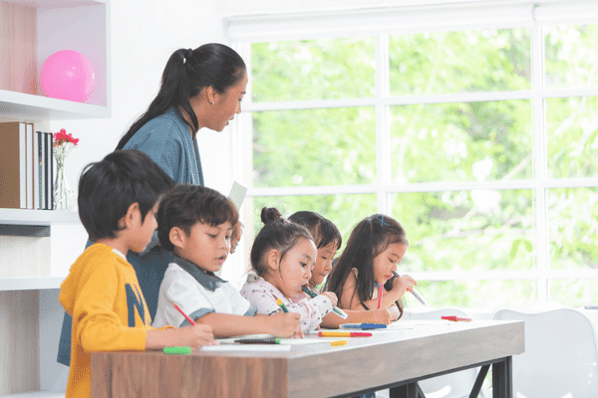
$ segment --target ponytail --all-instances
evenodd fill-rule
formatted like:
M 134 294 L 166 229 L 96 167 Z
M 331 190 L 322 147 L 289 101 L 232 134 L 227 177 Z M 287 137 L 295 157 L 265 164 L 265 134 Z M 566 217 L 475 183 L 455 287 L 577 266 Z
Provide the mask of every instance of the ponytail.
M 281 262 L 285 254 L 302 238 L 307 239 L 313 242 L 313 238 L 306 228 L 298 224 L 289 221 L 283 218 L 280 212 L 275 208 L 268 208 L 264 207 L 261 212 L 261 219 L 265 226 L 259 232 L 254 241 L 251 251 L 250 258 L 252 267 L 258 275 L 263 277 L 267 272 L 264 256 L 271 250 L 279 250 Z
M 239 54 L 229 47 L 221 44 L 205 44 L 194 50 L 188 49 L 177 49 L 170 57 L 163 72 L 160 89 L 157 95 L 151 103 L 147 111 L 138 119 L 133 124 L 117 145 L 116 150 L 123 149 L 127 143 L 139 129 L 152 119 L 165 113 L 172 107 L 182 120 L 183 119 L 195 136 L 199 128 L 197 117 L 191 106 L 191 99 L 197 96 L 205 87 L 212 87 L 219 93 L 223 94 L 232 86 L 238 83 L 246 75 L 246 66 Z M 183 112 L 189 116 L 190 122 L 185 118 Z

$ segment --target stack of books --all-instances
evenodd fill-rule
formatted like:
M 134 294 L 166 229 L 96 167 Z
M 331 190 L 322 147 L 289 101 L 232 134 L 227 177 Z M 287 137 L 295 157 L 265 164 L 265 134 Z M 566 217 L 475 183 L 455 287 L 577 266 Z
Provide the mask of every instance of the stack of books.
M 47 132 L 35 131 L 33 123 L 24 122 L 5 122 L 0 124 L 0 208 L 52 210 L 54 206 L 53 193 L 54 166 L 53 157 L 53 133 Z

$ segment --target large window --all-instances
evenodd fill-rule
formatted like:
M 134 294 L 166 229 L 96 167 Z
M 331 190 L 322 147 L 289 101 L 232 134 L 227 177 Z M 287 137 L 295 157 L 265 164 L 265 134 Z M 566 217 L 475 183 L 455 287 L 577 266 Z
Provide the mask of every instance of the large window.
M 440 12 L 432 7 L 371 13 L 363 17 L 344 13 L 344 18 L 357 23 L 332 23 L 334 15 L 315 16 L 286 25 L 275 18 L 231 19 L 231 35 L 250 68 L 250 85 L 242 119 L 236 130 L 243 183 L 250 187 L 245 208 L 246 252 L 261 223 L 258 216 L 262 207 L 278 207 L 286 216 L 298 210 L 315 210 L 337 224 L 346 241 L 355 223 L 375 212 L 389 214 L 404 225 L 411 245 L 399 269 L 421 281 L 419 290 L 433 306 L 451 305 L 486 308 L 501 305 L 524 306 L 553 301 L 573 306 L 598 303 L 598 45 L 598 25 L 583 11 L 558 12 L 558 2 L 551 1 L 548 7 L 525 7 L 501 14 L 491 8 L 477 7 L 477 17 L 465 16 L 457 7 L 449 10 L 453 22 L 431 23 L 426 14 Z M 410 22 L 404 25 L 389 23 L 393 12 Z M 418 307 L 418 302 L 409 299 L 407 306 Z M 242 29 L 255 26 L 254 35 Z

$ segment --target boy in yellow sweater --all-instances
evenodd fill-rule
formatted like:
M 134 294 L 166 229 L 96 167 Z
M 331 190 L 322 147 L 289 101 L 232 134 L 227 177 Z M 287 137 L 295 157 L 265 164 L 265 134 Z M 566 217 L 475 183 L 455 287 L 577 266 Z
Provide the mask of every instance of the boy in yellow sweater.
M 150 241 L 157 226 L 155 215 L 161 195 L 172 186 L 173 182 L 165 172 L 144 153 L 132 150 L 112 152 L 101 161 L 87 166 L 80 177 L 78 203 L 80 219 L 94 244 L 88 247 L 72 266 L 68 276 L 62 284 L 59 299 L 68 314 L 72 316 L 71 363 L 66 397 L 89 397 L 91 390 L 91 351 L 108 351 L 158 349 L 168 346 L 188 346 L 197 347 L 214 343 L 210 326 L 198 325 L 177 329 L 168 326 L 161 329 L 151 327 L 151 318 L 133 267 L 125 260 L 129 249 L 138 252 L 143 251 Z

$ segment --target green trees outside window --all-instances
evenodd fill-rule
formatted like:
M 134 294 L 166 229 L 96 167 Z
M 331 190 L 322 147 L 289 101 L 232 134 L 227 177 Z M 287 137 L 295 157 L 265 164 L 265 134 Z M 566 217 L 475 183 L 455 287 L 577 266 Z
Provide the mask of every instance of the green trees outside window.
M 558 301 L 566 305 L 598 304 L 598 250 L 598 45 L 598 25 L 550 25 L 534 30 L 530 26 L 426 33 L 373 35 L 251 43 L 251 128 L 252 158 L 253 219 L 245 221 L 260 229 L 259 212 L 263 206 L 277 206 L 286 216 L 298 210 L 315 210 L 336 223 L 346 241 L 355 223 L 376 211 L 390 214 L 404 225 L 411 245 L 399 269 L 419 276 L 419 290 L 431 304 L 482 307 L 497 305 L 527 306 L 536 302 Z M 533 51 L 534 43 L 543 43 L 541 51 Z

